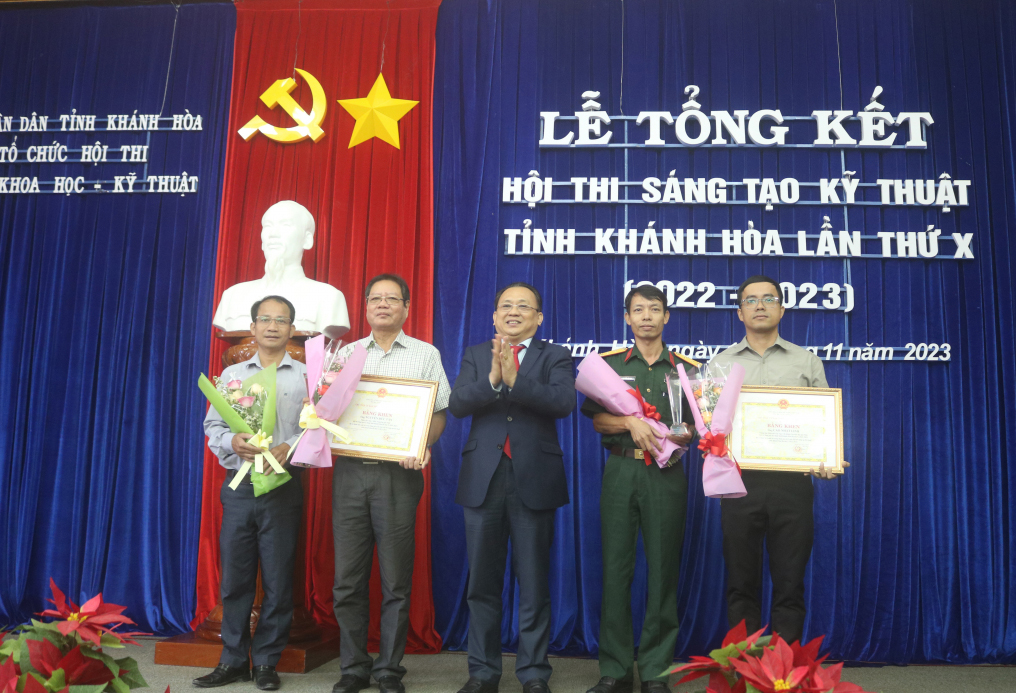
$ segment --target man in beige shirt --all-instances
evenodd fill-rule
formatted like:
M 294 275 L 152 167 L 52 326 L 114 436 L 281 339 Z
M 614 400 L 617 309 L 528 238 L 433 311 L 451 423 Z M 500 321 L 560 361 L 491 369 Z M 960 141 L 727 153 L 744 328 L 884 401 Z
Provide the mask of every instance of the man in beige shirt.
M 768 553 L 773 589 L 771 628 L 789 643 L 802 638 L 805 614 L 804 579 L 813 544 L 813 488 L 810 476 L 831 479 L 833 475 L 823 469 L 805 475 L 783 472 L 744 470 L 742 477 L 748 495 L 741 498 L 725 498 L 721 502 L 724 556 L 728 574 L 727 587 L 728 622 L 732 627 L 744 619 L 749 633 L 761 629 L 761 590 L 764 540 Z M 745 326 L 746 336 L 742 341 L 718 354 L 709 365 L 740 363 L 745 369 L 744 386 L 828 387 L 822 362 L 816 355 L 780 337 L 777 328 L 785 311 L 778 282 L 768 277 L 757 275 L 746 279 L 738 289 L 738 316 Z

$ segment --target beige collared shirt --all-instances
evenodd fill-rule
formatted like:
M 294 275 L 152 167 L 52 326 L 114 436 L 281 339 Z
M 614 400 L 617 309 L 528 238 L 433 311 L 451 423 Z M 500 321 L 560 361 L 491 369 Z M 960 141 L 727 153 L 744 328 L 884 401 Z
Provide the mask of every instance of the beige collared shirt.
M 735 362 L 741 364 L 745 370 L 744 386 L 775 386 L 828 388 L 822 361 L 814 354 L 778 336 L 776 342 L 760 355 L 749 346 L 746 338 L 717 355 L 710 363 L 729 364 Z

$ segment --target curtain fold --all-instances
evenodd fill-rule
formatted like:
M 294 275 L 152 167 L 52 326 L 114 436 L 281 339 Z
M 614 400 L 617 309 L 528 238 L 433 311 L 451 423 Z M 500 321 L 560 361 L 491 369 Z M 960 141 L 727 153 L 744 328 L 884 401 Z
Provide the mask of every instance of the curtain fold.
M 435 339 L 450 374 L 457 372 L 464 347 L 490 338 L 495 288 L 520 279 L 534 283 L 544 294 L 542 338 L 583 343 L 630 339 L 622 319 L 625 280 L 709 281 L 729 287 L 758 272 L 796 283 L 852 283 L 857 299 L 853 312 L 788 310 L 780 334 L 798 344 L 900 347 L 909 342 L 950 343 L 951 362 L 825 363 L 830 385 L 843 389 L 846 457 L 853 465 L 840 481 L 816 483 L 816 540 L 807 578 L 808 638 L 823 634 L 832 658 L 894 662 L 1012 662 L 1016 656 L 1016 614 L 1013 607 L 1014 535 L 1011 431 L 1014 421 L 1012 234 L 1016 198 L 1012 155 L 1015 9 L 1009 3 L 932 0 L 677 3 L 652 0 L 489 0 L 445 0 L 440 11 L 435 85 L 436 270 Z M 644 110 L 680 111 L 692 83 L 704 110 L 779 108 L 786 115 L 809 116 L 814 109 L 863 109 L 877 84 L 886 90 L 880 100 L 891 111 L 930 111 L 935 119 L 926 152 L 781 149 L 539 150 L 539 111 L 580 111 L 583 91 L 596 90 L 605 112 L 635 115 Z M 868 236 L 885 231 L 974 232 L 974 261 L 684 257 L 505 257 L 503 231 L 531 219 L 535 228 L 656 228 L 767 229 L 818 231 L 824 215 Z M 919 208 L 752 206 L 501 205 L 502 177 L 526 177 L 531 169 L 560 182 L 575 176 L 661 177 L 785 178 L 815 181 L 852 170 L 867 183 L 879 178 L 971 179 L 971 206 L 947 213 Z M 558 424 L 571 473 L 571 504 L 558 511 L 552 572 L 552 651 L 595 656 L 602 583 L 598 502 L 604 454 L 590 421 L 576 414 Z M 719 504 L 702 496 L 698 453 L 684 460 L 691 487 L 678 602 L 682 625 L 676 655 L 701 654 L 718 645 L 726 626 Z M 445 464 L 434 467 L 434 575 L 438 629 L 450 649 L 464 649 L 468 623 L 462 511 L 453 501 L 460 454 L 470 422 L 452 419 L 438 446 Z M 674 309 L 663 337 L 672 344 L 730 344 L 744 335 L 733 311 Z M 640 553 L 633 590 L 636 639 L 644 616 L 646 569 Z M 503 644 L 512 650 L 518 642 L 511 581 L 507 581 Z M 647 127 L 627 124 L 631 141 L 645 140 Z M 625 125 L 613 123 L 614 142 L 623 141 Z
M 231 3 L 211 3 L 180 6 L 3 9 L 0 30 L 0 112 L 5 116 L 49 115 L 46 133 L 0 133 L 0 146 L 18 145 L 18 162 L 0 164 L 0 175 L 101 179 L 109 190 L 114 176 L 180 174 L 199 177 L 196 194 L 0 194 L 0 397 L 0 624 L 18 624 L 46 607 L 50 577 L 77 603 L 102 591 L 105 601 L 123 604 L 142 630 L 163 634 L 185 630 L 193 613 L 205 406 L 195 388 L 196 375 L 206 367 L 224 142 L 235 18 Z M 60 114 L 80 114 L 95 114 L 101 127 L 109 114 L 201 114 L 204 129 L 192 132 L 62 132 Z M 27 147 L 57 142 L 73 149 L 99 141 L 108 147 L 108 163 L 27 163 Z M 149 145 L 147 164 L 121 163 L 120 145 Z

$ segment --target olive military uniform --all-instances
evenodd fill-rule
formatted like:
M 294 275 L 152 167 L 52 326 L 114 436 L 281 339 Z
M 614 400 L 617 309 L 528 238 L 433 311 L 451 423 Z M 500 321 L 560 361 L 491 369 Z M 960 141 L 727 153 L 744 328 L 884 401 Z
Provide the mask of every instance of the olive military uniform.
M 637 535 L 641 528 L 648 568 L 647 611 L 641 634 L 638 660 L 641 680 L 666 679 L 660 675 L 673 663 L 678 631 L 677 592 L 687 506 L 687 481 L 680 459 L 675 458 L 669 468 L 661 469 L 653 459 L 648 466 L 629 433 L 602 435 L 603 444 L 610 452 L 604 471 L 600 503 L 603 562 L 603 594 L 599 643 L 600 676 L 632 681 L 634 664 L 634 639 L 631 609 L 631 587 L 634 575 Z M 604 359 L 621 377 L 638 389 L 645 401 L 658 409 L 663 423 L 669 426 L 673 416 L 669 401 L 665 377 L 670 372 L 676 379 L 681 357 L 669 352 L 665 346 L 656 362 L 649 364 L 636 348 L 605 354 Z M 607 410 L 588 397 L 580 410 L 589 417 Z M 685 406 L 681 420 L 692 422 L 690 410 Z

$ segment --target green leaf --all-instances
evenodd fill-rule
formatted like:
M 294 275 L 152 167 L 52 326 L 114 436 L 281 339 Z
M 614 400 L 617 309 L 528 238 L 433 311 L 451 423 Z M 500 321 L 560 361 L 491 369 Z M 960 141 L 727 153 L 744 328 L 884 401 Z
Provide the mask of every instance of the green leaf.
M 41 640 L 41 637 L 35 638 L 28 636 L 26 636 L 19 640 L 19 647 L 18 658 L 16 660 L 23 672 L 30 673 L 35 673 L 37 670 L 31 665 L 30 654 L 28 648 L 28 641 L 37 639 Z
M 102 693 L 106 688 L 106 684 L 97 684 L 95 685 L 75 685 L 69 686 L 69 693 Z
M 148 687 L 147 683 L 141 674 L 137 663 L 133 658 L 127 657 L 115 661 L 125 673 L 121 674 L 120 678 L 128 684 L 131 689 L 135 688 Z
M 42 630 L 51 630 L 59 632 L 58 622 L 52 622 L 46 623 L 39 621 L 35 619 L 31 619 L 31 628 Z
M 100 637 L 100 643 L 102 647 L 107 647 L 119 649 L 123 649 L 125 646 L 119 639 L 104 632 Z
M 18 648 L 19 639 L 10 639 L 0 643 L 0 663 L 8 657 L 10 656 L 14 656 Z M 17 661 L 16 657 L 14 661 Z
M 727 669 L 731 666 L 729 661 L 731 657 L 735 657 L 740 654 L 740 651 L 736 644 L 731 644 L 725 647 L 713 650 L 709 654 L 710 657 Z
M 55 693 L 57 693 L 63 689 L 66 685 L 65 678 L 65 673 L 63 669 L 56 669 L 51 675 L 48 681 L 45 682 L 46 688 Z
M 108 687 L 112 693 L 129 693 L 130 688 L 128 684 L 119 678 L 115 678 L 109 682 Z
M 121 667 L 118 664 L 112 657 L 100 651 L 90 648 L 82 647 L 81 651 L 84 656 L 94 659 L 102 661 L 105 665 L 114 675 L 118 677 L 120 672 Z

